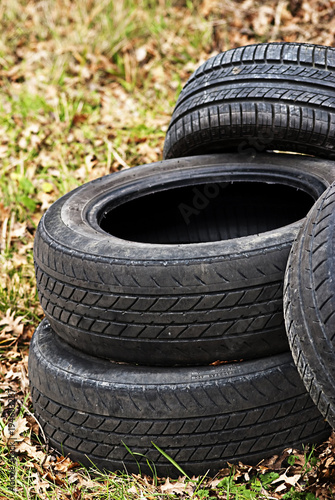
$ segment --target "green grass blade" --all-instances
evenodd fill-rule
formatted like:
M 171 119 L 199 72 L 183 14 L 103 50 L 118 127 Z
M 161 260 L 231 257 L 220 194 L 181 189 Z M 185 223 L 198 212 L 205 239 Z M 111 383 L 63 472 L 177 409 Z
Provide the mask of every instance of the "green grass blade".
M 191 481 L 191 479 L 185 472 L 177 462 L 165 452 L 157 445 L 155 443 L 151 442 L 154 447 L 169 461 L 172 465 L 176 467 L 179 472 L 184 476 Z

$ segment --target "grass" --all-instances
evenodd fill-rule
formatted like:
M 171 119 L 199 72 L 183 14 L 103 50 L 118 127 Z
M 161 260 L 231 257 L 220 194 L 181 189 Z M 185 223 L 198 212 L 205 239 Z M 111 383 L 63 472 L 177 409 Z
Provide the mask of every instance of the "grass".
M 27 437 L 18 444 L 18 450 L 24 450 L 30 461 L 23 461 L 22 458 L 9 453 L 5 446 L 0 447 L 1 464 L 0 477 L 0 498 L 23 500 L 31 498 L 60 499 L 132 499 L 140 498 L 155 499 L 171 499 L 190 498 L 196 500 L 232 499 L 239 500 L 255 500 L 281 498 L 275 492 L 278 486 L 285 485 L 287 469 L 285 475 L 281 475 L 277 472 L 266 471 L 241 465 L 236 468 L 232 466 L 222 471 L 218 477 L 211 479 L 206 477 L 194 478 L 182 477 L 174 481 L 155 477 L 151 478 L 139 475 L 129 475 L 118 473 L 103 473 L 93 468 L 89 470 L 72 463 L 68 458 L 58 457 L 51 461 L 47 459 L 41 467 L 34 456 L 38 451 Z M 316 500 L 314 493 L 303 491 L 301 483 L 298 487 L 290 487 L 282 497 L 286 500 Z M 315 465 L 297 456 L 301 463 L 294 471 L 298 475 L 308 468 L 315 470 Z M 15 469 L 15 477 L 10 473 Z
M 306 41 L 331 45 L 334 41 L 330 2 L 289 2 L 285 4 L 276 1 L 190 0 L 101 0 L 53 0 L 47 1 L 5 0 L 0 3 L 0 315 L 0 403 L 3 410 L 9 402 L 8 390 L 13 391 L 20 404 L 16 418 L 22 418 L 28 427 L 17 437 L 16 464 L 16 490 L 14 494 L 10 474 L 12 457 L 4 433 L 6 417 L 1 418 L 2 434 L 0 448 L 0 498 L 33 499 L 37 498 L 98 499 L 156 498 L 235 499 L 285 498 L 295 500 L 314 500 L 316 493 L 321 498 L 333 498 L 334 487 L 321 466 L 332 455 L 332 441 L 309 457 L 299 454 L 286 465 L 288 477 L 301 475 L 294 486 L 284 480 L 273 484 L 283 474 L 282 465 L 276 471 L 271 466 L 254 468 L 242 465 L 223 470 L 217 478 L 184 478 L 176 482 L 157 478 L 150 479 L 139 475 L 106 474 L 81 468 L 47 448 L 32 414 L 27 376 L 27 356 L 32 333 L 43 316 L 36 292 L 33 264 L 33 240 L 39 219 L 55 200 L 82 183 L 124 168 L 161 159 L 165 133 L 179 92 L 196 67 L 218 51 L 245 44 L 268 40 Z M 317 464 L 312 458 L 321 457 Z

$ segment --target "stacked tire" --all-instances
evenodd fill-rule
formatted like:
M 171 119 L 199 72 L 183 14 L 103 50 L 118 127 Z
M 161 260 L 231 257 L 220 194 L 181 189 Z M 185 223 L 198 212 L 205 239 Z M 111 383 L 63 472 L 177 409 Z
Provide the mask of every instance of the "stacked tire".
M 152 472 L 156 468 L 159 475 L 177 475 L 173 460 L 188 474 L 214 474 L 228 462 L 255 463 L 282 450 L 324 440 L 335 423 L 334 327 L 335 307 L 332 280 L 333 209 L 335 198 L 334 134 L 335 130 L 335 49 L 305 44 L 277 43 L 235 48 L 206 61 L 190 78 L 179 97 L 166 137 L 163 162 L 128 169 L 87 183 L 56 201 L 41 219 L 36 234 L 34 252 L 37 286 L 45 317 L 34 334 L 29 355 L 29 372 L 34 410 L 52 446 L 87 466 L 93 464 L 103 469 Z M 285 309 L 282 301 L 285 278 Z M 294 151 L 316 156 L 295 155 Z M 273 150 L 291 151 L 288 155 Z

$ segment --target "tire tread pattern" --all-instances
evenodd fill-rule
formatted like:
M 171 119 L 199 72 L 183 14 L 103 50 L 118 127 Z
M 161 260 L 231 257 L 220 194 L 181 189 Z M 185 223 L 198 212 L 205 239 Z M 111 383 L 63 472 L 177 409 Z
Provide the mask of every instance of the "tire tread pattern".
M 215 56 L 198 68 L 185 85 L 177 101 L 167 133 L 164 148 L 164 158 L 174 158 L 195 154 L 235 149 L 246 154 L 251 150 L 278 149 L 335 157 L 335 96 L 334 92 L 335 80 L 335 52 L 334 48 L 305 44 L 277 43 L 249 46 L 244 50 L 237 48 Z
M 334 369 L 335 355 L 335 319 L 334 315 L 335 305 L 335 290 L 332 279 L 334 275 L 333 254 L 335 190 L 333 184 L 320 198 L 308 215 L 305 223 L 302 227 L 292 248 L 285 278 L 284 309 L 286 327 L 291 350 L 299 372 L 313 400 L 326 420 L 335 428 L 335 373 Z
M 205 263 L 207 270 L 201 278 L 203 292 L 199 293 L 199 280 L 196 269 L 193 273 L 178 273 L 172 265 L 170 270 L 159 265 L 145 268 L 146 273 L 136 274 L 136 269 L 125 274 L 123 266 L 113 266 L 103 258 L 80 254 L 54 242 L 45 229 L 42 217 L 35 239 L 34 254 L 37 287 L 42 308 L 57 333 L 70 344 L 90 354 L 94 348 L 96 355 L 122 361 L 148 364 L 148 348 L 150 352 L 150 364 L 157 365 L 190 363 L 205 364 L 221 359 L 228 360 L 264 356 L 285 351 L 288 347 L 284 326 L 282 308 L 282 283 L 284 268 L 291 242 L 265 249 L 266 253 L 276 252 L 278 257 L 264 264 L 258 255 L 248 254 L 243 261 L 238 256 L 238 266 L 234 262 L 234 256 L 216 258 L 217 262 Z
M 163 382 L 161 369 L 147 369 L 147 377 L 143 372 L 142 383 L 136 374 L 130 376 L 128 372 L 135 369 L 124 365 L 114 365 L 115 375 L 111 375 L 106 367 L 109 363 L 76 352 L 58 339 L 45 320 L 34 334 L 29 357 L 29 374 L 35 413 L 52 445 L 69 453 L 75 459 L 85 463 L 90 459 L 100 467 L 112 470 L 126 468 L 131 471 L 136 471 L 136 465 L 124 446 L 123 442 L 134 452 L 143 454 L 155 462 L 162 474 L 175 474 L 168 461 L 153 448 L 152 442 L 161 447 L 189 473 L 203 474 L 209 467 L 213 473 L 227 462 L 245 460 L 255 463 L 263 457 L 278 452 L 282 448 L 308 442 L 318 442 L 329 435 L 329 428 L 305 391 L 288 354 L 282 355 L 266 369 L 263 359 L 252 363 L 252 368 L 242 376 L 223 374 L 222 369 L 212 370 L 191 368 L 180 371 L 180 376 L 174 373 L 175 380 Z M 182 380 L 186 371 L 198 373 L 200 378 L 189 382 Z M 84 366 L 89 367 L 87 372 L 83 371 Z M 97 368 L 100 375 L 95 375 Z M 213 378 L 208 379 L 209 372 Z

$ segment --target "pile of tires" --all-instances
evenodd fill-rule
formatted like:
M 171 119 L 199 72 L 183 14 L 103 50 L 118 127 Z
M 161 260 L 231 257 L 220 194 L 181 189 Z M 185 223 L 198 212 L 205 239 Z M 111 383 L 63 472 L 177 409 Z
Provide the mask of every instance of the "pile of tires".
M 118 172 L 85 184 L 56 201 L 43 216 L 37 230 L 34 248 L 37 287 L 45 318 L 34 333 L 29 353 L 29 374 L 34 410 L 51 445 L 80 463 L 110 470 L 144 471 L 173 476 L 178 473 L 173 460 L 188 474 L 213 474 L 228 463 L 242 461 L 253 464 L 286 448 L 323 441 L 335 426 L 335 328 L 335 297 L 332 276 L 335 217 L 335 166 L 334 157 L 335 107 L 335 49 L 305 44 L 275 43 L 236 48 L 210 59 L 193 74 L 180 94 L 166 137 L 163 161 Z M 273 152 L 282 149 L 292 154 Z

